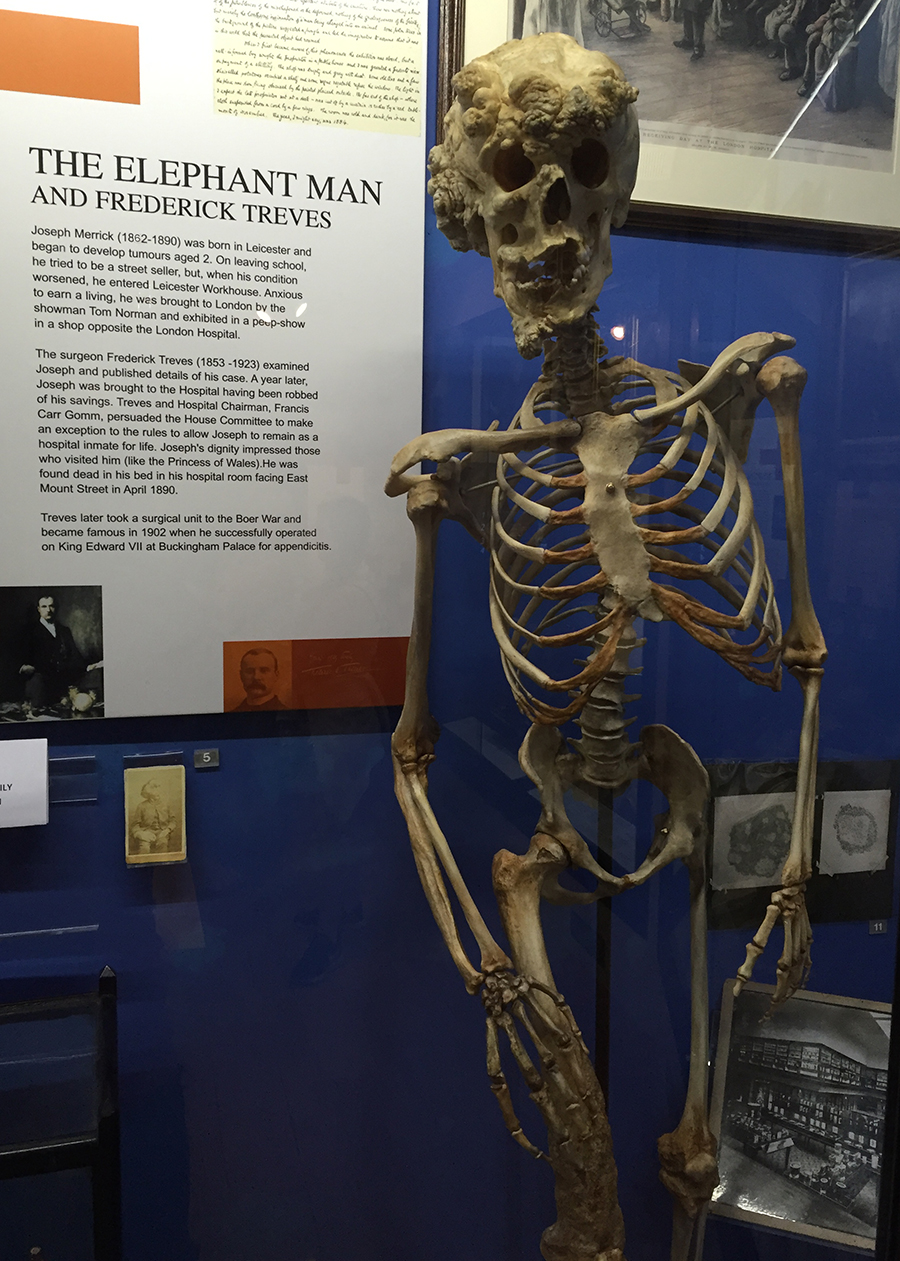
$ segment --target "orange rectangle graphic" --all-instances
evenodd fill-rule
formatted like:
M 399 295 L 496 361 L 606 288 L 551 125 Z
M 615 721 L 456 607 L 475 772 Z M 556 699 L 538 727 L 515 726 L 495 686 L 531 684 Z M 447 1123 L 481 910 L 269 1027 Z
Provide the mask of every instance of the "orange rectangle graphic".
M 395 706 L 403 704 L 408 637 L 335 639 L 282 641 L 264 640 L 224 642 L 223 647 L 223 709 L 227 712 L 259 712 L 267 710 L 356 708 Z
M 0 89 L 36 94 L 140 104 L 139 29 L 135 26 L 6 10 L 0 10 Z
M 332 639 L 293 641 L 292 668 L 294 707 L 300 709 L 377 707 L 403 704 L 405 685 L 405 672 L 408 637 L 390 638 Z

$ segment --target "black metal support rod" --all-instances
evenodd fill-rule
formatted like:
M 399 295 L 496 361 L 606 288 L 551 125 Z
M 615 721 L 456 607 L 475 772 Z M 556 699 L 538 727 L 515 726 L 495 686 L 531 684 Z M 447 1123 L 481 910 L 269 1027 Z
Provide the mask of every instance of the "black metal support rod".
M 118 1096 L 117 1017 L 116 1009 L 117 983 L 115 972 L 107 965 L 99 977 L 100 1015 L 98 1077 L 99 1108 L 97 1153 L 93 1169 L 92 1184 L 94 1219 L 94 1261 L 122 1261 L 121 1211 L 120 1134 Z

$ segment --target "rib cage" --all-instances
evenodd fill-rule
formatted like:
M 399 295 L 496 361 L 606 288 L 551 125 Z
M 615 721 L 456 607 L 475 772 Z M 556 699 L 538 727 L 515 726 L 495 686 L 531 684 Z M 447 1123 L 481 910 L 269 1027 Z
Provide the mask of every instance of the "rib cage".
M 781 626 L 750 491 L 743 469 L 708 407 L 698 402 L 656 429 L 648 428 L 635 440 L 636 455 L 621 483 L 632 519 L 649 560 L 649 603 L 631 607 L 618 593 L 615 573 L 601 568 L 620 540 L 588 527 L 585 496 L 596 492 L 578 455 L 579 439 L 563 447 L 546 446 L 523 458 L 509 453 L 498 458 L 491 527 L 491 616 L 507 678 L 520 708 L 534 721 L 554 725 L 581 713 L 594 687 L 612 667 L 620 637 L 636 616 L 673 620 L 751 680 L 775 689 L 779 688 Z M 632 411 L 685 392 L 689 384 L 681 378 L 628 361 L 621 364 L 615 394 L 639 394 L 612 405 L 608 412 L 578 416 L 584 427 L 639 425 Z M 533 402 L 553 391 L 553 383 L 542 378 L 510 427 L 530 430 L 541 424 L 534 411 L 559 409 L 554 401 Z M 705 582 L 712 605 L 692 595 L 691 583 Z M 569 703 L 553 704 L 561 692 L 571 695 Z M 568 671 L 557 662 L 561 658 L 572 663 Z

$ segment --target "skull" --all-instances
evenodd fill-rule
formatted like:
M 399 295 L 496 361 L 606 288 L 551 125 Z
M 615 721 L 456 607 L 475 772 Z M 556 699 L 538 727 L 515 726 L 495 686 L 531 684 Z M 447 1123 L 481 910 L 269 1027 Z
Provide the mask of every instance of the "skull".
M 455 78 L 456 99 L 445 120 L 445 141 L 430 153 L 431 183 L 438 225 L 457 250 L 473 249 L 492 258 L 496 293 L 509 309 L 519 350 L 526 358 L 539 354 L 545 339 L 590 312 L 611 269 L 609 229 L 624 223 L 636 174 L 639 144 L 637 119 L 632 104 L 637 95 L 614 61 L 561 34 L 544 34 L 505 44 L 463 68 Z

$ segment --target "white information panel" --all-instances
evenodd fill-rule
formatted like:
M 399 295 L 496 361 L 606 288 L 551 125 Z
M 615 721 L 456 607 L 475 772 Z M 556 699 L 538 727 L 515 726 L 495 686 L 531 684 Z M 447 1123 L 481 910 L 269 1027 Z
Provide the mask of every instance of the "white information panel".
M 420 430 L 425 0 L 178 0 L 144 4 L 120 0 L 46 1 L 0 14 L 0 42 L 8 51 L 0 79 L 3 251 L 0 507 L 0 720 L 206 712 L 223 708 L 223 645 L 396 639 L 408 632 L 412 565 L 409 523 L 381 490 L 392 454 Z M 272 653 L 235 662 L 236 708 L 290 706 L 263 668 L 270 657 L 283 686 L 291 665 Z

